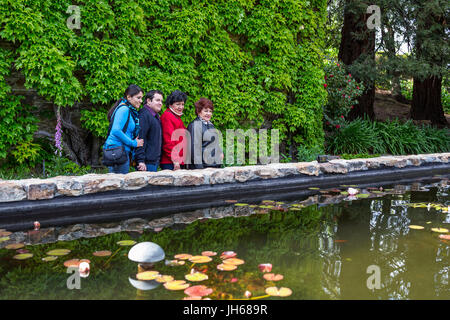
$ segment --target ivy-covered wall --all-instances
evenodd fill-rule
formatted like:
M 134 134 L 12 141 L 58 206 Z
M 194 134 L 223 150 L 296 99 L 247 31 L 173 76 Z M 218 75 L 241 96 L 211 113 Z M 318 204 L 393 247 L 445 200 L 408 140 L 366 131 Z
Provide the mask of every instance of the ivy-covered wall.
M 215 104 L 214 123 L 221 130 L 240 128 L 272 128 L 280 130 L 280 139 L 287 146 L 294 143 L 314 147 L 323 147 L 322 108 L 326 95 L 323 85 L 322 60 L 320 56 L 322 49 L 326 11 L 326 0 L 255 1 L 251 0 L 188 1 L 184 0 L 118 0 L 104 1 L 0 0 L 0 38 L 12 47 L 0 50 L 0 115 L 1 119 L 0 140 L 0 160 L 16 153 L 15 159 L 30 159 L 29 153 L 40 147 L 33 144 L 33 135 L 38 120 L 30 115 L 20 96 L 12 95 L 6 80 L 12 70 L 18 70 L 25 78 L 25 87 L 36 90 L 39 96 L 63 108 L 63 127 L 66 138 L 65 143 L 79 163 L 89 163 L 96 159 L 107 130 L 106 110 L 121 96 L 128 85 L 135 82 L 146 91 L 153 89 L 162 90 L 166 96 L 175 89 L 185 91 L 189 96 L 183 119 L 186 124 L 195 117 L 193 103 L 202 96 L 211 99 Z M 67 10 L 72 5 L 79 6 L 81 28 L 70 29 L 67 23 L 76 12 Z M 77 134 L 77 121 L 71 121 L 71 116 L 80 120 Z

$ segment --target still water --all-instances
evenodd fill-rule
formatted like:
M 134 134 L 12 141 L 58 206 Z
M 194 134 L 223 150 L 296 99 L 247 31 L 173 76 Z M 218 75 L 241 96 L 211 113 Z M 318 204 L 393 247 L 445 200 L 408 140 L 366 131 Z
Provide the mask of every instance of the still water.
M 307 198 L 285 200 L 276 202 L 268 196 L 264 203 L 236 203 L 231 199 L 221 207 L 174 215 L 151 221 L 140 219 L 128 222 L 91 225 L 79 225 L 61 228 L 43 228 L 38 231 L 28 230 L 12 233 L 0 230 L 0 299 L 182 299 L 188 296 L 183 289 L 171 290 L 155 280 L 137 283 L 138 263 L 129 260 L 127 255 L 132 245 L 118 245 L 120 240 L 131 240 L 137 243 L 147 241 L 155 242 L 164 249 L 165 259 L 155 264 L 153 269 L 176 280 L 185 280 L 181 287 L 203 285 L 213 291 L 203 298 L 218 299 L 333 299 L 450 299 L 449 273 L 450 265 L 450 243 L 448 239 L 450 223 L 450 201 L 448 181 L 444 179 L 430 183 L 417 183 L 406 186 L 359 188 L 359 197 L 339 193 L 355 185 L 326 190 L 311 190 L 312 195 Z M 69 273 L 63 262 L 72 259 L 88 259 L 90 264 L 89 275 L 76 278 L 77 273 Z M 233 251 L 242 264 L 230 271 L 217 270 L 217 266 L 222 263 L 221 252 Z M 210 262 L 197 263 L 173 257 L 178 254 L 201 255 L 205 250 L 217 253 Z M 206 275 L 207 279 L 199 281 L 187 280 L 184 276 L 196 272 Z M 283 288 L 283 297 L 266 294 L 269 287 Z M 52 249 L 66 249 L 71 251 L 64 255 L 46 254 Z M 271 269 L 261 272 L 259 264 L 272 264 Z M 32 254 L 32 257 L 21 260 L 16 259 L 19 254 Z M 280 280 L 263 277 L 272 272 Z M 99 251 L 106 251 L 105 256 L 93 255 Z M 57 257 L 50 261 L 41 260 L 50 256 Z

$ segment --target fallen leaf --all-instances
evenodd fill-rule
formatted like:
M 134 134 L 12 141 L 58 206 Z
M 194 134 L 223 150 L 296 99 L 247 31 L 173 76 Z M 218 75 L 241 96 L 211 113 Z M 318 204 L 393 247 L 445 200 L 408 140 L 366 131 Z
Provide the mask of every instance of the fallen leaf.
M 213 256 L 217 255 L 217 253 L 212 251 L 203 251 L 201 254 L 204 256 Z
M 22 243 L 11 243 L 13 244 L 9 244 L 5 246 L 6 249 L 10 249 L 14 250 L 22 248 L 26 245 Z
M 191 258 L 192 256 L 193 255 L 182 253 L 184 254 L 178 254 L 173 257 L 176 259 L 185 260 Z
M 48 256 L 43 258 L 42 259 L 42 260 L 47 262 L 56 260 L 58 257 L 59 256 Z
M 408 227 L 411 229 L 420 230 L 425 228 L 423 226 L 415 225 L 409 225 Z
M 0 237 L 0 243 L 6 241 L 11 239 L 7 236 L 3 237 Z
M 92 253 L 95 256 L 102 257 L 109 256 L 111 255 L 111 251 L 105 250 L 101 251 L 96 251 Z
M 34 255 L 31 253 L 23 253 L 25 254 L 20 254 L 13 256 L 14 259 L 21 260 L 27 259 L 32 257 Z
M 448 233 L 449 231 L 448 229 L 444 228 L 433 228 L 431 229 L 433 232 L 444 233 Z
M 117 244 L 121 246 L 130 246 L 136 244 L 136 241 L 130 240 L 120 240 L 122 241 L 118 241 Z

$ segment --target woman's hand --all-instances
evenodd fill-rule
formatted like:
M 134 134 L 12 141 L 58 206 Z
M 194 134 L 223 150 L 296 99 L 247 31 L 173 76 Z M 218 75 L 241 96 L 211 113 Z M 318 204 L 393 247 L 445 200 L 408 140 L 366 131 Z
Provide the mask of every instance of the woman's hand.
M 144 141 L 145 140 L 141 139 L 136 138 L 137 146 L 137 147 L 141 147 L 144 145 Z
M 142 163 L 139 163 L 137 167 L 138 171 L 146 171 L 147 169 L 145 163 L 141 162 Z

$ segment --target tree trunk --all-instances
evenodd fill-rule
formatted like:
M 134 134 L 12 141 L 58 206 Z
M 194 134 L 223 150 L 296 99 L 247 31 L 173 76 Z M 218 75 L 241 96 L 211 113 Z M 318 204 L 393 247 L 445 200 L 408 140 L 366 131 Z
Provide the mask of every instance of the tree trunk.
M 411 118 L 415 120 L 431 120 L 432 124 L 439 125 L 447 125 L 447 123 L 443 110 L 441 99 L 441 94 L 442 78 L 436 76 L 432 76 L 421 80 L 418 78 L 414 78 L 413 89 L 413 98 L 411 106 Z
M 345 5 L 344 14 L 344 24 L 342 30 L 342 36 L 340 45 L 338 58 L 346 65 L 351 65 L 363 54 L 368 56 L 371 60 L 375 61 L 375 34 L 374 30 L 369 30 L 367 26 L 367 20 L 370 15 L 366 13 L 367 6 L 361 1 L 357 1 L 347 0 Z M 364 83 L 367 89 L 358 99 L 358 106 L 352 109 L 348 116 L 349 120 L 366 115 L 373 120 L 375 117 L 373 106 L 375 97 L 375 88 L 373 80 L 371 84 Z M 361 81 L 356 74 L 354 80 Z

